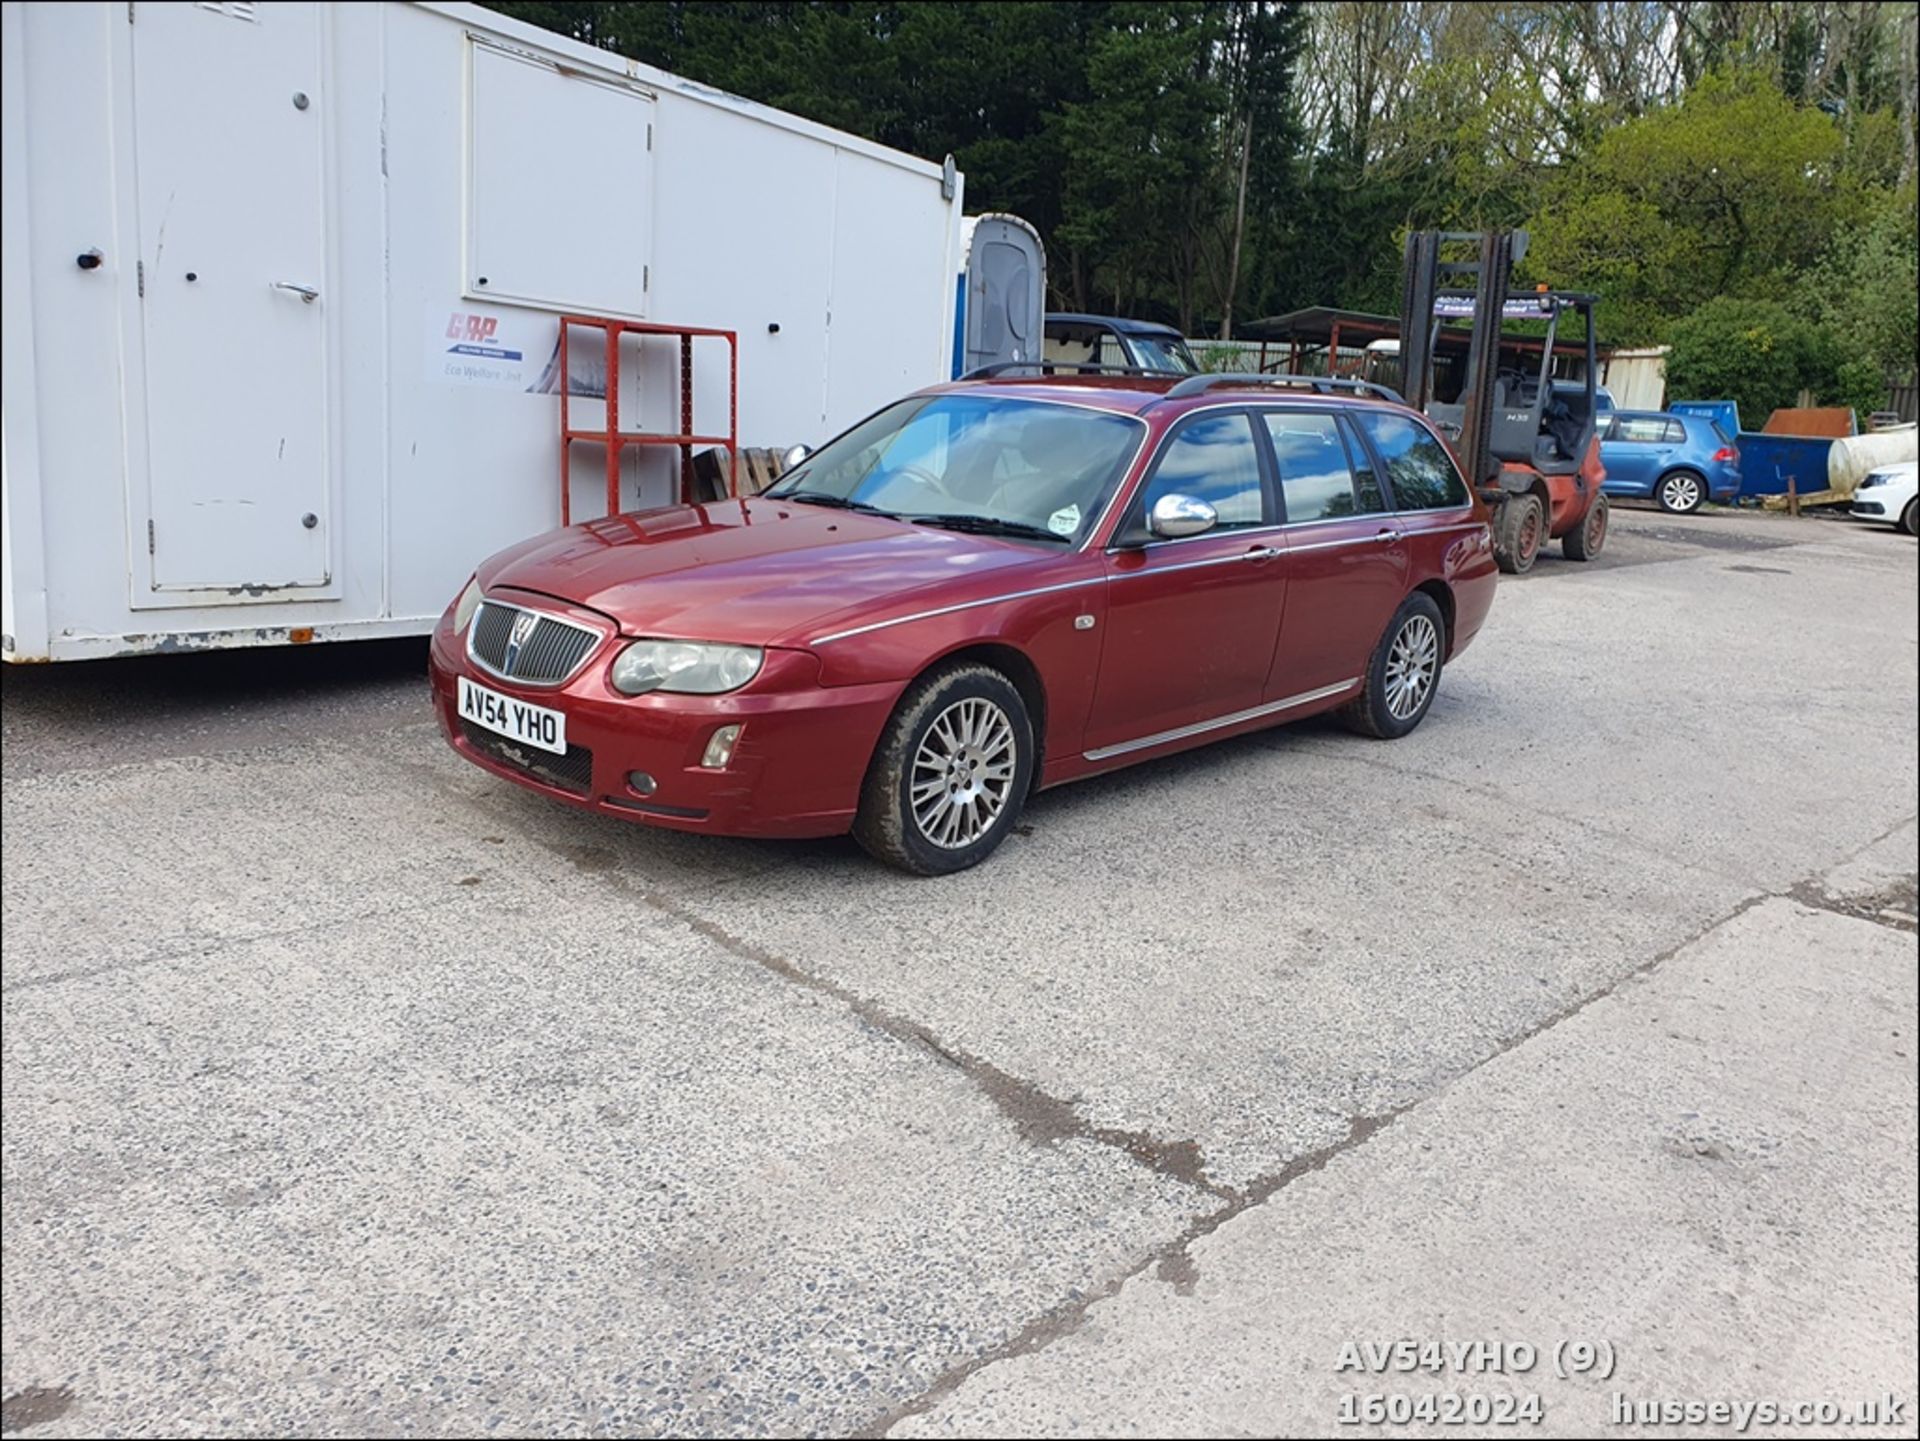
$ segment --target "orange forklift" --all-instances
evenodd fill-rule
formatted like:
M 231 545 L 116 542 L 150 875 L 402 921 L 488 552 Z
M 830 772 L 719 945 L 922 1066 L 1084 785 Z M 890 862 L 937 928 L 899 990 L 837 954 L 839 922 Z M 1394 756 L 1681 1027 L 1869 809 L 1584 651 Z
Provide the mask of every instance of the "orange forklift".
M 1528 572 L 1549 539 L 1559 539 L 1569 560 L 1591 561 L 1606 544 L 1609 515 L 1596 424 L 1597 364 L 1592 295 L 1548 290 L 1510 291 L 1512 266 L 1525 255 L 1526 231 L 1475 233 L 1420 231 L 1407 236 L 1400 333 L 1402 391 L 1409 406 L 1423 410 L 1450 436 L 1463 469 L 1492 510 L 1495 556 L 1503 573 Z M 1442 349 L 1442 334 L 1457 336 L 1456 318 L 1472 322 L 1464 357 L 1455 343 Z M 1556 377 L 1555 366 L 1577 348 L 1585 353 L 1575 377 Z M 1564 317 L 1579 317 L 1585 334 L 1562 337 Z M 1507 320 L 1524 323 L 1537 334 L 1503 334 Z

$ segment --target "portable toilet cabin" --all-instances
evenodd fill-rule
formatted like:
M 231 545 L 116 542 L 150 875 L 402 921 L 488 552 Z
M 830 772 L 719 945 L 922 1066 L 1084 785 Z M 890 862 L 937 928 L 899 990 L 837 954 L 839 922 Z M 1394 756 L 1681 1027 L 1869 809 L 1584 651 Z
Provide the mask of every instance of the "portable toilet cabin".
M 985 365 L 1040 360 L 1045 316 L 1045 252 L 1037 231 L 1027 221 L 1010 214 L 995 213 L 965 218 L 962 223 L 960 270 L 957 279 L 952 373 L 956 378 Z

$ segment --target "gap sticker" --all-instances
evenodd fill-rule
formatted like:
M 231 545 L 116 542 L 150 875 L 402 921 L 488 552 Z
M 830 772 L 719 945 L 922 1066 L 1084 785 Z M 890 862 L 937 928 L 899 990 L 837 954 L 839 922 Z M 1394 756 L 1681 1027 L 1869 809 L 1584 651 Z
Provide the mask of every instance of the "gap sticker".
M 1081 513 L 1077 504 L 1071 504 L 1054 512 L 1048 519 L 1047 528 L 1053 533 L 1060 536 L 1070 536 L 1076 532 L 1081 520 Z

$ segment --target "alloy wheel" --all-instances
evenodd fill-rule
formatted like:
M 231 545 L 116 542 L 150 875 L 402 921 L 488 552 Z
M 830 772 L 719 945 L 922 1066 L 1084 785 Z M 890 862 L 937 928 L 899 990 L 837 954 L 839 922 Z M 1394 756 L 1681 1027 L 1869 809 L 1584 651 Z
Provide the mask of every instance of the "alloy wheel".
M 1696 509 L 1702 500 L 1698 483 L 1689 475 L 1677 474 L 1668 478 L 1663 487 L 1663 497 L 1669 510 L 1677 512 L 1687 512 Z
M 910 805 L 917 828 L 929 842 L 944 849 L 960 849 L 975 843 L 992 828 L 1008 804 L 1016 769 L 1015 730 L 1007 713 L 992 700 L 971 696 L 944 708 L 929 726 L 914 756 L 909 784 Z
M 1406 720 L 1417 713 L 1425 703 L 1434 683 L 1438 662 L 1438 630 L 1429 616 L 1416 614 L 1408 618 L 1394 638 L 1385 670 L 1385 701 L 1390 714 L 1397 720 Z

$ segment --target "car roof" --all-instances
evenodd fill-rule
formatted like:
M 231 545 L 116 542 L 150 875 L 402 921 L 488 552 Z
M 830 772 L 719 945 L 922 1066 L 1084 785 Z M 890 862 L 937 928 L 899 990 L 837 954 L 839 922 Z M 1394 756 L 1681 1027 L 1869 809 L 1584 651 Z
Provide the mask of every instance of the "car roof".
M 1176 384 L 1194 377 L 1173 374 L 1133 375 L 1058 374 L 997 376 L 978 380 L 958 380 L 927 388 L 921 394 L 965 394 L 987 390 L 1009 399 L 1073 404 L 1114 413 L 1137 415 L 1164 402 Z M 1230 400 L 1323 409 L 1329 406 L 1375 408 L 1393 403 L 1362 394 L 1318 392 L 1307 387 L 1224 383 L 1181 398 L 1168 405 L 1168 414 Z
M 1104 325 L 1127 334 L 1150 334 L 1180 337 L 1182 333 L 1175 327 L 1160 323 L 1129 318 L 1084 313 L 1052 312 L 1045 315 L 1045 323 L 1059 322 L 1073 324 Z

